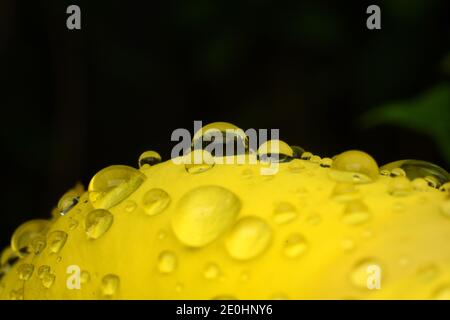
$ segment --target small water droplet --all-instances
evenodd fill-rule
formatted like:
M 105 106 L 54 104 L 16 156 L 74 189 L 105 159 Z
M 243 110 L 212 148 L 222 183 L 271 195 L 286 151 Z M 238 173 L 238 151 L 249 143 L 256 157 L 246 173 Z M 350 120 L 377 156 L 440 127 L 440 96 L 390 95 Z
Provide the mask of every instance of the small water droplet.
M 414 190 L 423 192 L 425 191 L 429 191 L 430 189 L 430 188 L 427 181 L 425 179 L 421 178 L 415 178 L 411 183 Z
M 253 171 L 251 169 L 247 168 L 242 171 L 242 177 L 245 179 L 249 179 L 253 178 Z
M 313 158 L 313 153 L 309 152 L 303 152 L 301 155 L 301 159 L 304 160 L 310 160 L 311 158 L 312 156 Z
M 320 164 L 322 160 L 320 156 L 316 155 L 313 155 L 309 160 L 311 163 Z
M 371 213 L 370 213 L 368 208 L 363 202 L 359 200 L 355 200 L 348 203 L 345 208 L 343 218 L 342 216 L 342 220 L 345 224 L 352 225 L 359 225 L 364 223 L 368 221 L 371 217 Z
M 389 188 L 389 194 L 395 197 L 402 197 L 410 195 L 413 191 L 411 183 L 406 177 L 399 176 L 392 179 Z
M 135 201 L 131 200 L 127 200 L 124 205 L 124 210 L 129 213 L 132 213 L 137 207 L 137 205 Z
M 37 219 L 28 221 L 18 227 L 13 234 L 11 241 L 11 248 L 19 257 L 23 257 L 29 253 L 29 247 L 33 239 L 38 237 L 42 237 L 46 233 L 50 223 L 46 220 Z
M 175 211 L 172 216 L 171 225 L 175 235 L 184 244 L 193 247 L 201 247 L 210 243 L 216 239 L 231 226 L 240 210 L 241 206 L 240 201 L 236 195 L 227 189 L 217 186 L 200 186 L 188 192 L 181 198 Z
M 56 260 L 58 263 L 62 261 L 62 256 L 58 256 L 56 259 Z
M 243 218 L 238 221 L 228 235 L 225 241 L 225 244 L 227 251 L 231 257 L 240 260 L 246 260 L 254 258 L 260 255 L 266 250 L 271 242 L 272 236 L 272 231 L 265 221 L 257 217 L 248 216 Z
M 163 190 L 158 188 L 155 188 L 150 190 L 145 193 L 142 199 L 142 205 L 146 214 L 150 216 L 156 215 L 160 213 L 166 209 L 170 203 L 171 199 L 168 193 Z
M 89 282 L 91 277 L 89 272 L 85 270 L 83 270 L 82 272 L 81 270 L 80 277 L 80 282 L 83 284 L 85 284 Z
M 393 177 L 400 177 L 398 176 L 406 177 L 406 173 L 403 169 L 399 168 L 394 168 L 390 170 L 390 176 Z
M 446 284 L 438 288 L 432 295 L 432 299 L 437 300 L 450 300 L 450 284 Z
M 152 166 L 157 164 L 161 162 L 162 159 L 160 155 L 155 151 L 144 151 L 140 156 L 138 162 L 139 168 L 141 168 L 145 166 L 145 165 Z
M 88 190 L 89 192 L 89 198 L 93 207 L 97 209 L 108 209 L 120 203 L 135 191 L 145 181 L 146 177 L 142 172 L 134 168 L 122 165 L 114 165 L 101 170 L 91 179 Z
M 68 229 L 72 231 L 76 229 L 78 227 L 79 223 L 78 221 L 70 217 L 69 217 L 68 221 L 67 225 L 68 223 Z
M 448 183 L 443 184 L 439 189 L 441 192 L 445 192 L 450 193 L 450 182 L 446 182 Z
M 378 166 L 375 160 L 368 154 L 364 152 L 355 150 L 351 150 L 342 153 L 335 157 L 332 164 L 332 168 L 330 177 L 336 179 L 341 182 L 367 183 L 377 179 L 379 172 Z M 340 175 L 334 171 L 341 171 Z M 342 173 L 351 173 L 346 175 Z
M 281 202 L 277 204 L 276 205 L 274 211 L 273 217 L 275 222 L 280 225 L 289 223 L 297 218 L 298 214 L 297 211 L 293 205 L 287 202 Z
M 29 247 L 29 251 L 35 254 L 35 255 L 39 255 L 45 248 L 47 244 L 46 241 L 45 237 L 41 235 L 39 235 L 32 239 Z
M 17 270 L 19 277 L 19 279 L 26 281 L 30 279 L 34 271 L 34 264 L 24 263 L 20 265 Z
M 277 163 L 290 162 L 293 158 L 293 151 L 290 146 L 286 143 L 280 140 L 269 140 L 260 145 L 257 152 L 259 160 L 263 162 Z
M 392 173 L 388 170 L 384 169 L 380 169 L 380 175 L 385 176 L 390 176 L 391 174 Z
M 207 264 L 204 270 L 204 277 L 209 280 L 212 280 L 217 279 L 220 274 L 220 269 L 217 265 L 213 263 L 208 263 L 210 264 Z
M 360 197 L 360 195 L 354 185 L 355 184 L 349 183 L 340 182 L 338 183 L 337 183 L 333 190 L 331 195 L 332 199 L 338 202 L 347 202 L 355 200 Z
M 85 231 L 89 239 L 97 239 L 102 236 L 108 231 L 111 226 L 113 222 L 113 216 L 108 210 L 102 209 L 95 209 L 89 213 L 86 217 L 85 224 Z
M 213 168 L 215 164 L 214 157 L 208 151 L 199 149 L 200 150 L 194 150 L 188 154 L 184 158 L 185 170 L 191 174 L 199 174 L 209 170 Z
M 52 287 L 54 283 L 56 278 L 55 274 L 49 273 L 48 273 L 44 275 L 43 276 L 41 280 L 42 285 L 46 288 L 50 288 Z
M 67 233 L 63 231 L 58 230 L 50 233 L 49 233 L 47 237 L 49 250 L 53 253 L 59 253 L 64 246 L 66 242 L 68 237 Z
M 326 157 L 321 160 L 320 165 L 321 167 L 328 168 L 332 166 L 333 160 L 330 158 Z
M 408 179 L 413 180 L 417 178 L 424 178 L 429 177 L 428 179 L 432 181 L 433 187 L 439 188 L 443 184 L 450 181 L 450 174 L 444 169 L 434 164 L 425 161 L 408 159 L 409 160 L 401 160 L 389 163 L 381 167 L 382 169 L 391 170 L 398 168 L 402 169 Z
M 284 255 L 289 258 L 297 258 L 301 256 L 305 253 L 308 248 L 308 244 L 306 240 L 302 235 L 295 233 L 296 234 L 291 234 L 287 239 L 284 244 L 283 251 Z
M 158 271 L 164 274 L 169 274 L 173 272 L 176 269 L 177 265 L 177 260 L 176 256 L 173 252 L 169 251 L 165 251 L 161 252 L 158 258 Z
M 38 268 L 37 272 L 37 276 L 38 274 L 39 279 L 43 279 L 43 277 L 47 274 L 51 273 L 51 267 L 47 265 L 42 265 Z
M 367 259 L 360 260 L 360 261 L 356 263 L 351 271 L 350 276 L 350 280 L 351 284 L 360 289 L 368 289 L 368 280 L 370 275 L 368 271 L 371 266 L 375 266 L 380 267 L 381 270 L 380 263 L 375 259 L 371 258 L 367 258 Z
M 106 275 L 102 278 L 101 289 L 103 296 L 108 297 L 115 295 L 119 288 L 120 283 L 120 279 L 117 275 L 113 274 L 110 274 Z

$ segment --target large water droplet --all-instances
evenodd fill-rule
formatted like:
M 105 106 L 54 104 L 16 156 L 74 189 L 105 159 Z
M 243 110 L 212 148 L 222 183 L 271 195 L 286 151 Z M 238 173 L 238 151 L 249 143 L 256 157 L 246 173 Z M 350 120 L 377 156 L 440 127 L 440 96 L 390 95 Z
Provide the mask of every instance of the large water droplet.
M 335 157 L 332 164 L 332 170 L 330 172 L 330 177 L 339 182 L 362 183 L 367 183 L 373 181 L 378 177 L 379 171 L 376 161 L 368 154 L 364 152 L 355 150 L 351 150 L 342 153 Z
M 280 163 L 292 161 L 294 153 L 290 146 L 286 143 L 280 140 L 269 140 L 264 143 L 259 147 L 257 152 L 259 160 L 263 162 Z
M 245 217 L 239 220 L 227 236 L 225 243 L 226 249 L 231 257 L 240 260 L 246 260 L 254 258 L 263 253 L 268 247 L 271 242 L 272 236 L 272 231 L 266 222 L 259 218 L 250 216 L 251 217 Z
M 113 215 L 107 210 L 101 209 L 97 209 L 92 211 L 86 216 L 85 225 L 85 231 L 89 239 L 97 239 L 102 236 L 108 231 L 111 226 L 113 222 Z
M 286 224 L 296 219 L 298 215 L 297 211 L 293 205 L 287 202 L 281 202 L 275 205 L 273 218 L 276 223 L 281 225 L 282 224 Z
M 88 188 L 89 194 L 89 198 L 94 208 L 101 209 L 108 209 L 116 205 L 125 199 L 136 190 L 138 189 L 141 184 L 145 181 L 146 176 L 138 170 L 134 168 L 122 165 L 114 165 L 101 170 L 92 178 Z
M 173 252 L 169 251 L 162 251 L 158 258 L 158 269 L 160 273 L 167 274 L 171 273 L 176 269 L 177 265 L 177 260 L 176 256 Z
M 20 265 L 17 270 L 19 277 L 19 279 L 26 281 L 30 279 L 34 271 L 34 264 L 24 263 Z
M 142 205 L 146 214 L 150 216 L 156 215 L 160 213 L 167 208 L 171 201 L 171 199 L 167 192 L 159 188 L 155 188 L 150 190 L 145 193 L 142 199 Z
M 69 235 L 65 232 L 60 230 L 55 230 L 57 231 L 50 232 L 47 237 L 49 250 L 53 253 L 59 253 L 60 251 L 64 246 L 67 240 L 68 236 Z
M 162 159 L 160 155 L 155 151 L 146 151 L 140 155 L 138 162 L 139 168 L 141 168 L 145 166 L 145 165 L 152 166 L 157 164 L 161 162 Z
M 284 244 L 283 251 L 284 255 L 289 258 L 297 258 L 301 256 L 305 253 L 308 248 L 308 243 L 305 238 L 301 235 L 297 233 L 293 234 L 291 234 L 287 239 Z
M 216 186 L 200 186 L 186 193 L 180 200 L 171 220 L 171 226 L 176 236 L 183 244 L 194 247 L 201 247 L 210 243 L 216 239 L 231 226 L 240 210 L 241 206 L 240 201 L 234 193 L 222 187 Z
M 346 205 L 342 219 L 342 220 L 345 224 L 354 225 L 358 225 L 362 224 L 366 222 L 371 218 L 371 214 L 368 208 L 363 202 L 359 200 L 355 200 L 350 202 Z
M 371 258 L 367 258 L 362 260 L 355 264 L 351 271 L 349 280 L 356 288 L 363 289 L 368 289 L 368 282 L 370 275 L 370 268 L 373 266 L 379 267 L 381 271 L 380 263 L 375 259 Z
M 427 178 L 430 182 L 431 186 L 438 188 L 443 184 L 450 181 L 450 174 L 444 169 L 432 163 L 420 160 L 415 160 L 410 159 L 406 160 L 401 160 L 389 163 L 381 167 L 381 169 L 393 171 L 391 170 L 398 168 L 402 169 L 405 173 L 407 178 L 411 180 L 418 178 Z
M 243 154 L 249 151 L 249 145 L 248 138 L 243 130 L 232 124 L 224 122 L 214 122 L 203 127 L 198 131 L 194 135 L 191 148 L 194 150 L 204 149 L 216 157 L 238 155 Z
M 101 289 L 103 296 L 108 297 L 110 297 L 114 295 L 118 291 L 120 283 L 120 280 L 118 276 L 114 274 L 109 274 L 107 275 L 106 275 L 102 278 Z
M 29 247 L 33 239 L 38 237 L 42 237 L 47 232 L 49 225 L 49 221 L 45 220 L 38 219 L 36 220 L 31 220 L 19 226 L 15 231 L 11 239 L 11 248 L 18 256 L 23 257 L 29 252 Z

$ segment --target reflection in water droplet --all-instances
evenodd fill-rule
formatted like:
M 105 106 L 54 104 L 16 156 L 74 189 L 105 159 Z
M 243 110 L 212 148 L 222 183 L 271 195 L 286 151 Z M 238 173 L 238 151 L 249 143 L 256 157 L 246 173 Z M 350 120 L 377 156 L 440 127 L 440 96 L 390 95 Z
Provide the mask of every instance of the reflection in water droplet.
M 210 243 L 216 239 L 231 226 L 240 210 L 241 206 L 240 201 L 234 193 L 222 187 L 216 186 L 200 186 L 188 192 L 179 200 L 177 208 L 172 215 L 171 224 L 173 230 L 177 238 L 184 244 L 193 247 L 201 247 Z
M 211 169 L 214 167 L 215 163 L 214 157 L 206 150 L 195 150 L 188 154 L 184 157 L 185 169 L 188 173 L 193 174 L 197 174 L 202 173 Z
M 11 239 L 11 247 L 14 252 L 20 257 L 24 257 L 29 251 L 29 247 L 33 239 L 38 237 L 42 237 L 46 233 L 49 226 L 49 221 L 45 220 L 37 219 L 39 220 L 31 220 L 19 226 L 15 231 Z
M 50 252 L 55 253 L 59 253 L 60 251 L 64 246 L 66 242 L 68 237 L 67 233 L 63 231 L 58 230 L 50 233 L 49 233 L 47 237 L 48 241 L 48 245 Z
M 160 213 L 167 208 L 171 201 L 171 199 L 167 192 L 159 188 L 155 188 L 150 190 L 145 193 L 142 199 L 142 205 L 146 214 L 150 216 L 156 215 Z
M 231 257 L 240 260 L 246 260 L 254 258 L 263 253 L 268 247 L 272 238 L 272 231 L 268 225 L 261 218 L 251 217 L 244 217 L 238 221 L 228 235 L 225 241 L 225 245 L 228 252 Z
M 30 279 L 34 271 L 34 264 L 24 263 L 20 265 L 17 270 L 19 277 L 19 279 L 26 281 Z
M 290 162 L 293 158 L 293 151 L 290 146 L 286 143 L 280 140 L 270 140 L 260 145 L 257 152 L 259 160 L 263 162 L 277 163 Z
M 286 224 L 294 220 L 295 220 L 298 215 L 297 211 L 293 205 L 287 202 L 279 202 L 275 207 L 273 216 L 274 220 L 277 224 Z
M 209 280 L 217 279 L 220 274 L 220 270 L 218 266 L 217 265 L 213 263 L 209 263 L 205 268 L 204 273 L 204 277 Z
M 164 251 L 159 255 L 158 260 L 158 271 L 164 274 L 169 274 L 173 272 L 176 269 L 177 265 L 177 259 L 174 253 L 170 251 Z
M 113 274 L 109 274 L 107 275 L 106 275 L 102 278 L 101 289 L 103 296 L 108 297 L 110 297 L 114 295 L 118 291 L 120 283 L 120 280 L 118 276 Z
M 284 244 L 283 252 L 286 257 L 291 258 L 297 258 L 304 254 L 308 248 L 308 244 L 305 238 L 301 235 L 296 233 L 297 234 L 293 234 L 288 237 Z
M 57 207 L 61 215 L 64 215 L 77 205 L 79 201 L 80 195 L 78 192 L 74 191 L 69 191 L 61 197 L 58 203 Z
M 368 258 L 369 259 L 364 259 L 355 264 L 350 274 L 350 280 L 351 284 L 360 289 L 368 289 L 368 282 L 370 274 L 369 271 L 371 266 L 376 266 L 381 269 L 380 263 L 376 259 Z
M 107 210 L 101 209 L 97 209 L 92 211 L 86 216 L 85 225 L 85 231 L 89 239 L 97 239 L 102 236 L 108 231 L 111 226 L 113 222 L 113 217 L 111 213 Z
M 432 183 L 435 187 L 439 188 L 443 184 L 450 181 L 450 174 L 444 169 L 436 165 L 429 162 L 418 160 L 409 160 L 403 160 L 392 162 L 381 167 L 380 169 L 391 170 L 398 168 L 402 169 L 405 173 L 406 177 L 411 180 L 418 178 L 423 178 L 430 177 L 429 179 L 433 181 Z
M 134 192 L 145 181 L 146 176 L 138 170 L 134 168 L 122 165 L 114 165 L 109 167 L 108 167 L 101 170 L 92 178 L 88 188 L 90 201 L 94 208 L 99 209 L 108 209 L 116 205 L 121 202 Z
M 144 151 L 140 156 L 138 162 L 139 168 L 141 168 L 145 166 L 145 165 L 152 166 L 157 164 L 161 162 L 162 159 L 160 155 L 155 151 Z
M 345 224 L 352 225 L 359 225 L 364 223 L 368 221 L 371 217 L 371 213 L 370 213 L 368 208 L 363 202 L 359 200 L 355 200 L 348 203 L 346 206 L 342 220 Z
M 342 153 L 335 157 L 333 161 L 332 168 L 337 171 L 346 172 L 357 174 L 354 178 L 356 177 L 360 177 L 360 180 L 366 180 L 366 176 L 371 180 L 377 179 L 379 173 L 379 169 L 377 164 L 375 160 L 368 154 L 364 152 L 355 150 L 351 150 Z M 346 182 L 352 182 L 351 180 Z

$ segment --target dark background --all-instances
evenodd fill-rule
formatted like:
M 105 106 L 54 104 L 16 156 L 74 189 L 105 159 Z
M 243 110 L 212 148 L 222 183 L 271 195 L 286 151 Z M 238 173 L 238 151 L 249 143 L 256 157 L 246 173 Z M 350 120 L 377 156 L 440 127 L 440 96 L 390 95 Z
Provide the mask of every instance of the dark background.
M 176 1 L 56 1 L 0 0 L 0 92 L 2 155 L 3 159 L 0 228 L 0 247 L 6 246 L 14 229 L 21 223 L 29 219 L 49 216 L 59 197 L 79 179 L 86 185 L 96 171 L 110 164 L 137 165 L 137 158 L 143 150 L 156 150 L 167 160 L 174 143 L 169 140 L 173 130 L 180 127 L 193 131 L 193 120 L 231 122 L 242 128 L 280 128 L 281 139 L 323 156 L 332 156 L 347 149 L 358 148 L 371 153 L 380 164 L 403 158 L 420 158 L 449 168 L 449 164 L 432 138 L 410 129 L 387 125 L 365 129 L 358 124 L 358 118 L 368 110 L 387 102 L 407 99 L 450 77 L 440 67 L 442 59 L 450 52 L 449 1 L 423 0 L 371 1 L 381 6 L 383 30 L 366 29 L 367 4 L 355 0 L 356 5 L 345 5 L 340 1 L 232 1 L 228 0 Z M 66 30 L 66 9 L 69 4 L 79 4 L 82 11 L 82 31 Z

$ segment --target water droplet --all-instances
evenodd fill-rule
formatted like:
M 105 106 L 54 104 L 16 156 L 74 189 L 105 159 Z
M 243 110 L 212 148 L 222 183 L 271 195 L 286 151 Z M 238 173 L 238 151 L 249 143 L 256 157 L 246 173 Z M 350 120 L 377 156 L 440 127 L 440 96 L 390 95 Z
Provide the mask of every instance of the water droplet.
M 89 213 L 86 217 L 85 224 L 85 231 L 89 239 L 97 239 L 102 236 L 108 231 L 111 226 L 113 222 L 113 216 L 108 210 L 100 209 L 95 209 Z
M 450 193 L 450 182 L 443 184 L 439 189 L 440 191 Z
M 124 208 L 126 212 L 131 213 L 137 208 L 137 205 L 135 201 L 131 200 L 127 200 L 125 203 Z
M 72 231 L 74 230 L 78 227 L 79 223 L 78 221 L 70 217 L 69 216 L 68 223 L 68 229 Z
M 171 226 L 176 236 L 183 244 L 194 247 L 202 247 L 212 242 L 216 239 L 231 226 L 240 210 L 241 206 L 240 201 L 234 193 L 222 187 L 216 186 L 200 186 L 186 193 L 180 200 L 171 220 Z
M 102 278 L 101 289 L 103 296 L 110 297 L 114 295 L 118 291 L 120 283 L 120 280 L 118 276 L 114 274 L 110 274 L 106 275 Z
M 248 169 L 244 169 L 242 172 L 242 177 L 245 179 L 249 179 L 253 178 L 253 172 L 252 170 L 247 168 Z
M 41 236 L 36 236 L 36 237 L 32 239 L 28 250 L 36 255 L 38 255 L 45 249 L 46 245 L 46 241 L 45 237 L 40 235 Z
M 46 288 L 50 288 L 52 287 L 54 283 L 56 278 L 55 274 L 49 273 L 48 273 L 44 275 L 41 280 L 42 285 Z
M 360 196 L 357 190 L 354 185 L 354 184 L 350 183 L 341 182 L 337 183 L 332 192 L 331 196 L 333 200 L 340 202 L 347 202 L 355 200 L 360 197 Z
M 312 163 L 320 164 L 322 160 L 320 156 L 316 155 L 312 155 L 314 156 L 310 157 L 309 161 Z
M 450 300 L 450 284 L 447 284 L 440 287 L 433 293 L 432 298 L 432 299 L 437 300 Z
M 375 160 L 368 154 L 364 152 L 355 150 L 351 150 L 342 153 L 335 157 L 333 161 L 332 168 L 337 171 L 341 171 L 341 175 L 335 175 L 334 178 L 341 179 L 341 182 L 368 183 L 378 178 L 379 173 L 379 169 L 377 164 Z M 348 175 L 344 175 L 343 173 L 349 173 Z M 333 177 L 333 173 L 332 175 L 329 177 Z
M 392 173 L 388 170 L 384 169 L 380 169 L 380 175 L 385 176 L 390 176 L 391 174 Z
M 370 219 L 371 215 L 368 208 L 363 202 L 359 200 L 355 200 L 348 203 L 345 208 L 343 218 L 342 216 L 342 220 L 345 224 L 352 225 L 358 225 L 362 224 L 366 222 Z
M 173 272 L 176 269 L 177 265 L 177 260 L 176 256 L 173 252 L 169 251 L 162 251 L 158 258 L 158 271 L 164 274 L 169 274 Z
M 17 270 L 19 277 L 19 279 L 26 281 L 30 279 L 34 271 L 34 264 L 24 263 L 20 265 Z
M 224 122 L 214 122 L 203 127 L 194 134 L 191 147 L 193 151 L 203 149 L 209 152 L 216 157 L 220 157 L 226 155 L 230 156 L 243 154 L 249 152 L 249 145 L 248 138 L 243 130 L 232 124 Z
M 90 278 L 90 273 L 88 271 L 84 270 L 82 272 L 81 270 L 80 276 L 80 280 L 81 284 L 85 284 L 89 282 L 91 277 Z
M 343 251 L 347 252 L 352 251 L 355 247 L 356 246 L 354 241 L 352 239 L 346 238 L 341 241 L 341 247 Z
M 50 232 L 47 237 L 49 250 L 53 253 L 59 253 L 60 251 L 64 246 L 67 240 L 68 235 L 67 233 L 63 231 L 58 230 L 56 231 Z
M 51 273 L 51 267 L 47 265 L 42 265 L 38 268 L 37 272 L 37 276 L 38 274 L 39 279 L 43 279 L 43 277 L 47 274 Z
M 228 235 L 225 241 L 225 245 L 228 252 L 231 257 L 240 260 L 246 260 L 254 258 L 263 253 L 268 247 L 271 242 L 272 236 L 272 230 L 262 219 L 250 216 L 242 218 L 238 221 Z
M 292 150 L 293 154 L 293 158 L 298 159 L 300 159 L 302 155 L 305 151 L 304 149 L 298 146 L 290 146 L 290 147 Z
M 295 220 L 298 215 L 297 211 L 293 205 L 287 202 L 279 202 L 275 207 L 273 218 L 276 223 L 282 225 L 282 224 L 286 224 L 294 220 Z
M 146 165 L 152 166 L 157 164 L 161 162 L 162 159 L 160 155 L 155 151 L 146 151 L 140 155 L 138 162 L 139 168 L 141 168 L 145 166 Z
M 302 153 L 300 158 L 303 160 L 310 160 L 313 155 L 311 152 L 304 152 Z
M 399 176 L 394 178 L 393 178 L 390 183 L 389 190 L 389 194 L 395 197 L 401 197 L 410 195 L 413 191 L 411 183 L 406 177 Z
M 414 190 L 420 191 L 422 192 L 427 191 L 430 189 L 427 181 L 423 178 L 415 178 L 411 183 L 412 186 Z
M 215 164 L 214 158 L 208 151 L 204 150 L 195 150 L 187 154 L 184 158 L 185 168 L 188 173 L 193 174 L 197 174 L 202 173 L 209 170 L 213 168 Z
M 297 258 L 301 256 L 305 253 L 308 248 L 308 244 L 306 240 L 302 235 L 296 233 L 291 235 L 290 235 L 285 242 L 283 250 L 284 255 L 289 258 Z
M 360 289 L 368 289 L 368 283 L 367 283 L 370 275 L 368 271 L 371 266 L 377 266 L 381 268 L 380 264 L 377 260 L 372 258 L 367 258 L 369 259 L 364 259 L 355 264 L 350 274 L 350 280 L 351 284 Z
M 62 261 L 62 256 L 58 256 L 56 260 L 58 263 Z
M 406 177 L 406 174 L 404 170 L 400 168 L 394 168 L 390 170 L 390 176 L 393 177 L 400 177 L 398 176 Z
M 327 158 L 327 157 L 321 160 L 320 166 L 326 168 L 328 168 L 332 166 L 333 160 L 331 158 Z
M 401 160 L 389 163 L 380 168 L 392 171 L 392 170 L 398 168 L 402 169 L 408 179 L 413 180 L 417 178 L 421 178 L 432 177 L 434 186 L 438 188 L 443 184 L 450 181 L 450 174 L 444 169 L 436 165 L 429 162 L 418 160 L 413 160 L 409 159 L 407 160 Z
M 92 178 L 88 188 L 89 194 L 89 198 L 93 207 L 97 209 L 108 209 L 120 203 L 135 191 L 145 181 L 146 176 L 138 170 L 134 168 L 122 165 L 114 165 L 109 167 L 108 167 L 101 170 Z
M 8 267 L 13 265 L 15 262 L 19 260 L 19 256 L 13 251 L 11 247 L 6 247 L 2 252 L 0 258 L 0 266 L 3 267 L 8 266 Z
M 450 218 L 450 198 L 445 200 L 443 201 L 445 202 L 441 203 L 441 204 L 440 208 L 442 213 L 445 217 Z
M 286 143 L 280 140 L 270 140 L 265 142 L 259 147 L 257 152 L 259 160 L 263 162 L 279 163 L 288 162 L 293 159 L 293 151 L 290 146 Z
M 14 252 L 20 257 L 24 257 L 29 251 L 29 247 L 33 239 L 37 237 L 42 236 L 46 233 L 49 226 L 49 221 L 45 220 L 37 219 L 39 220 L 31 220 L 19 226 L 15 231 L 11 239 L 11 247 Z
M 217 265 L 213 263 L 210 263 L 205 267 L 204 272 L 204 277 L 209 280 L 212 280 L 217 279 L 220 274 L 220 269 Z
M 160 213 L 167 208 L 171 201 L 171 199 L 167 192 L 161 189 L 155 188 L 150 190 L 145 193 L 142 199 L 142 205 L 146 214 L 150 216 L 156 215 Z

